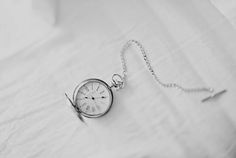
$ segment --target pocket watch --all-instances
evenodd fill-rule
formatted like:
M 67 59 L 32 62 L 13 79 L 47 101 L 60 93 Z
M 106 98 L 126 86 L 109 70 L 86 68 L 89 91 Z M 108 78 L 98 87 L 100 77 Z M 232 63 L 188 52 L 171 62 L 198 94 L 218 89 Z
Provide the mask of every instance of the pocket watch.
M 117 74 L 114 74 L 112 78 L 112 83 L 110 87 L 105 81 L 95 78 L 93 78 L 85 80 L 78 85 L 75 89 L 73 93 L 73 100 L 70 99 L 66 93 L 65 94 L 67 98 L 70 102 L 78 116 L 80 120 L 84 122 L 84 120 L 82 116 L 89 118 L 96 118 L 100 117 L 104 115 L 109 111 L 112 106 L 113 102 L 113 95 L 112 88 L 116 89 L 117 90 L 123 88 L 124 84 L 123 80 L 121 76 Z
M 153 68 L 148 58 L 145 50 L 141 43 L 135 40 L 129 40 L 123 47 L 120 53 L 121 62 L 123 71 L 122 75 L 116 74 L 113 75 L 111 85 L 109 85 L 105 82 L 103 80 L 94 78 L 88 79 L 82 82 L 77 86 L 75 88 L 72 99 L 71 100 L 65 92 L 67 98 L 70 102 L 78 117 L 84 123 L 84 117 L 91 118 L 96 118 L 104 116 L 111 108 L 113 103 L 113 93 L 112 89 L 119 90 L 125 87 L 127 75 L 127 68 L 125 56 L 125 53 L 129 47 L 133 44 L 137 46 L 141 52 L 143 58 L 145 62 L 146 66 L 150 73 L 153 77 L 157 84 L 165 88 L 175 88 L 180 90 L 186 93 L 204 92 L 212 94 L 201 101 L 204 102 L 217 97 L 222 94 L 226 92 L 226 89 L 216 93 L 213 88 L 205 87 L 190 88 L 186 88 L 176 83 L 165 83 L 160 80 Z

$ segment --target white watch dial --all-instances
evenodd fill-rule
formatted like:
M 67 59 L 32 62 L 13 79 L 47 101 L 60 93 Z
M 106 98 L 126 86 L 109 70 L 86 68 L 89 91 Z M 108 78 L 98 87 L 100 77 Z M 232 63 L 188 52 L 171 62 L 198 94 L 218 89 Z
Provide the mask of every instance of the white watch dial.
M 112 92 L 108 85 L 104 82 L 98 79 L 90 79 L 83 82 L 82 82 L 77 91 L 76 97 L 75 100 L 76 105 L 84 116 L 89 117 L 99 117 L 105 114 L 110 108 L 112 104 L 113 97 Z

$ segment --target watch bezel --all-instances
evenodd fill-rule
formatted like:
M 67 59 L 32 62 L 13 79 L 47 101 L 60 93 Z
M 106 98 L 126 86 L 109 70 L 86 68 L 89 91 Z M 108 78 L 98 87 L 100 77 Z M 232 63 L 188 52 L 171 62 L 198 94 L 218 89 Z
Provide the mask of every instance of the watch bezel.
M 87 79 L 81 82 L 75 89 L 73 95 L 73 101 L 75 105 L 78 109 L 81 114 L 82 115 L 88 118 L 98 118 L 102 116 L 103 116 L 108 113 L 112 106 L 113 102 L 113 93 L 110 86 L 104 81 L 100 79 L 94 78 L 89 78 L 91 79 Z M 77 103 L 77 98 L 76 100 L 78 93 L 79 89 L 86 84 L 90 82 L 97 82 L 101 84 L 106 87 L 109 93 L 109 97 L 111 98 L 109 104 L 108 108 L 102 113 L 98 114 L 89 114 L 81 110 L 78 104 Z

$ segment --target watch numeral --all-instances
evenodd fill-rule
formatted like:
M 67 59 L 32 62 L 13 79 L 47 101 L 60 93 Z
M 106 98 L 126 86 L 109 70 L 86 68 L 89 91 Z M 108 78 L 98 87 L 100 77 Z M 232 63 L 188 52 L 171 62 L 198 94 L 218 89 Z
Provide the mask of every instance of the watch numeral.
M 77 92 L 80 93 L 84 95 L 87 95 L 83 92 L 81 91 Z
M 85 88 L 88 92 L 89 90 L 87 86 L 86 85 Z
M 96 103 L 95 105 L 96 107 L 100 112 L 100 105 L 99 107 Z
M 100 84 L 99 84 L 96 90 L 97 92 L 100 87 Z
M 92 112 L 95 112 L 95 108 L 93 106 L 92 108 Z
M 105 104 L 103 101 L 99 100 L 99 101 L 101 104 Z
M 87 106 L 86 109 L 88 112 L 90 110 L 90 106 Z

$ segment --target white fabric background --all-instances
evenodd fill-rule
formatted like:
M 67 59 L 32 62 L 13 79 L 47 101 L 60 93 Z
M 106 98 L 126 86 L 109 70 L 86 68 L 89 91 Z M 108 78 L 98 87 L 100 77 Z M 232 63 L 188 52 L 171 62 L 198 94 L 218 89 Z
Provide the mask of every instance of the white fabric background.
M 140 158 L 236 158 L 236 97 L 236 24 L 236 2 L 232 0 L 147 0 L 140 1 L 134 0 L 107 1 L 103 0 L 93 1 L 71 0 L 0 0 L 0 7 L 0 127 L 0 158 L 28 158 L 33 157 L 56 158 Z M 124 43 L 130 39 L 137 39 L 145 46 L 155 70 L 163 81 L 176 82 L 189 87 L 202 86 L 211 86 L 219 90 L 225 88 L 229 91 L 217 99 L 203 104 L 199 101 L 208 94 L 188 95 L 173 89 L 164 89 L 155 83 L 144 66 L 139 50 L 134 47 L 127 52 L 128 68 L 128 84 L 126 88 L 118 92 L 114 92 L 115 98 L 112 110 L 105 116 L 99 119 L 86 119 L 88 127 L 81 123 L 71 110 L 69 104 L 65 98 L 64 92 L 72 93 L 74 87 L 86 78 L 97 77 L 110 83 L 112 74 L 121 72 L 119 53 Z

